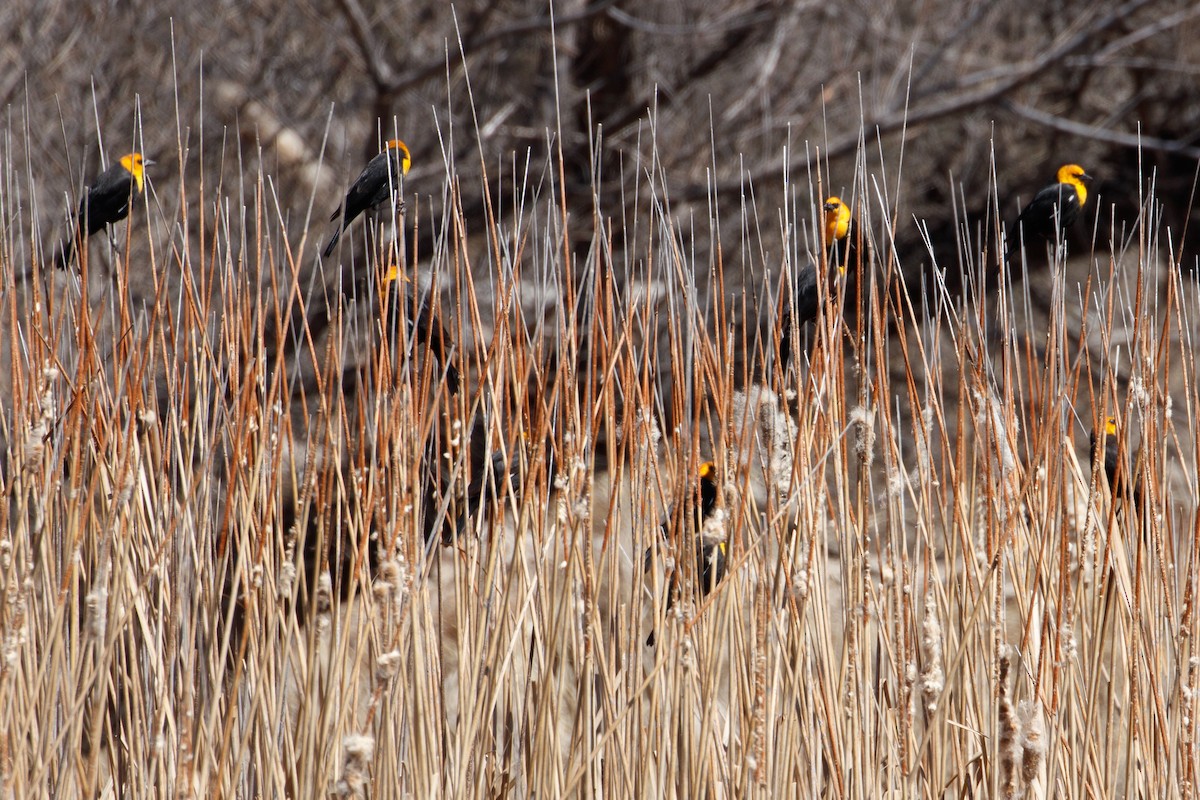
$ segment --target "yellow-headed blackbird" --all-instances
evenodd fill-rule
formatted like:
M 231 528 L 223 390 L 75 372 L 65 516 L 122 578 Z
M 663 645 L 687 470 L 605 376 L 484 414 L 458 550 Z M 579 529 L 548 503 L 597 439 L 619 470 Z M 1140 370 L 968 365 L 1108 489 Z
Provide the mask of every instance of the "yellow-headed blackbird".
M 791 334 L 793 326 L 800 327 L 817 318 L 821 305 L 821 298 L 819 294 L 816 263 L 808 262 L 797 274 L 794 302 L 791 309 L 785 309 L 781 328 L 780 357 L 781 363 L 785 368 L 791 359 Z M 826 249 L 828 263 L 836 268 L 839 275 L 844 275 L 849 261 L 850 242 L 849 237 L 852 221 L 851 209 L 838 197 L 830 196 L 823 205 L 824 217 L 823 243 Z
M 507 465 L 502 458 L 493 456 L 490 471 L 486 469 L 481 455 L 475 452 L 483 442 L 476 439 L 483 429 L 472 425 L 470 438 L 471 456 L 468 473 L 471 477 L 465 496 L 452 506 L 448 495 L 452 490 L 450 471 L 439 456 L 445 449 L 442 443 L 443 430 L 435 425 L 427 444 L 421 467 L 423 478 L 422 526 L 426 543 L 439 530 L 442 545 L 449 545 L 489 500 L 502 492 Z M 422 302 L 417 289 L 401 272 L 397 265 L 391 264 L 383 277 L 380 291 L 384 293 L 383 334 L 391 343 L 393 357 L 407 349 L 406 335 L 411 334 L 414 353 L 423 345 L 428 355 L 434 356 L 443 374 L 445 386 L 450 394 L 456 394 L 460 387 L 460 374 L 451 353 L 451 337 L 428 302 Z M 407 329 L 400 328 L 402 320 Z
M 145 167 L 155 162 L 144 158 L 141 153 L 134 152 L 123 156 L 115 163 L 101 173 L 87 190 L 81 200 L 73 234 L 67 237 L 59 253 L 59 267 L 65 267 L 71 256 L 74 242 L 88 237 L 100 230 L 127 217 L 130 209 L 131 199 L 144 193 Z
M 429 352 L 436 358 L 445 374 L 446 386 L 450 393 L 457 393 L 460 385 L 460 376 L 456 364 L 449 357 L 450 337 L 441 321 L 435 317 L 428 303 L 420 303 L 416 291 L 409 291 L 405 288 L 410 285 L 408 279 L 402 277 L 397 266 L 392 264 L 383 278 L 383 291 L 389 293 L 386 304 L 387 309 L 384 324 L 385 335 L 391 336 L 398 328 L 402 306 L 416 344 L 427 345 Z
M 1004 259 L 1007 263 L 1014 250 L 1019 247 L 1023 239 L 1027 241 L 1040 240 L 1046 242 L 1057 242 L 1060 234 L 1074 224 L 1087 198 L 1087 189 L 1085 183 L 1093 180 L 1080 165 L 1066 164 L 1057 171 L 1057 182 L 1041 189 L 1021 212 L 1010 232 L 1010 238 Z
M 707 595 L 723 580 L 726 570 L 727 543 L 724 539 L 713 541 L 707 539 L 703 534 L 703 522 L 709 518 L 716 507 L 719 490 L 716 468 L 712 462 L 706 462 L 701 465 L 699 472 L 700 501 L 697 510 L 695 547 L 697 562 L 697 573 L 700 577 L 702 593 Z
M 1091 465 L 1093 470 L 1100 455 L 1100 449 L 1103 444 L 1104 470 L 1111 487 L 1116 487 L 1116 477 L 1119 464 L 1119 452 L 1116 420 L 1114 416 L 1109 416 L 1105 419 L 1103 436 L 1098 436 L 1096 429 L 1091 433 L 1090 443 Z
M 698 483 L 699 495 L 693 507 L 694 518 L 691 526 L 687 529 L 690 536 L 694 537 L 695 571 L 702 596 L 711 593 L 724 578 L 727 570 L 727 541 L 704 536 L 704 523 L 716 509 L 719 490 L 716 467 L 712 462 L 705 462 L 700 466 Z M 667 592 L 667 609 L 673 607 L 680 589 L 678 572 L 671 577 Z M 663 544 L 670 539 L 670 519 L 661 525 L 660 533 Z M 654 547 L 650 546 L 645 553 L 645 568 L 648 573 L 652 569 Z M 646 640 L 646 646 L 653 646 L 656 641 L 656 634 L 652 629 Z
M 698 495 L 693 506 L 693 522 L 687 529 L 688 535 L 694 537 L 695 566 L 702 593 L 707 595 L 721 582 L 726 572 L 727 545 L 725 540 L 713 540 L 704 535 L 704 524 L 716 509 L 719 492 L 716 466 L 711 462 L 704 462 L 699 468 Z M 661 535 L 664 542 L 670 537 L 670 520 L 661 524 Z M 673 602 L 673 596 L 678 589 L 672 589 L 668 602 L 668 608 Z M 648 568 L 651 561 L 651 551 L 646 554 Z
M 1140 506 L 1143 500 L 1141 480 L 1137 475 L 1137 464 L 1139 457 L 1135 455 L 1130 456 L 1135 475 L 1131 494 L 1127 494 L 1128 484 L 1125 466 L 1120 457 L 1120 440 L 1121 436 L 1115 417 L 1109 416 L 1105 418 L 1102 437 L 1094 430 L 1091 435 L 1090 444 L 1091 467 L 1094 469 L 1103 444 L 1103 462 L 1104 472 L 1114 501 L 1121 502 L 1131 500 Z
M 399 188 L 403 176 L 407 174 L 411 165 L 411 155 L 407 146 L 399 138 L 387 141 L 384 149 L 370 161 L 350 187 L 343 203 L 330 217 L 331 221 L 337 220 L 340 214 L 341 218 L 322 254 L 327 258 L 331 255 L 342 233 L 351 222 L 364 212 L 376 210 L 388 203 Z

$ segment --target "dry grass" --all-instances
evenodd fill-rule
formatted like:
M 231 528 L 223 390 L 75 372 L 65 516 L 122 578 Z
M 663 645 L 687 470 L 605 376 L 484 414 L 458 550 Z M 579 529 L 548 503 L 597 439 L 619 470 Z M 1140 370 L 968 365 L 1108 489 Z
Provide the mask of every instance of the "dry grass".
M 850 185 L 861 233 L 875 255 L 831 288 L 826 318 L 803 335 L 801 365 L 774 364 L 776 292 L 810 256 L 823 175 L 789 188 L 783 210 L 710 206 L 706 216 L 675 215 L 668 175 L 653 164 L 621 164 L 635 199 L 618 207 L 566 208 L 558 159 L 539 165 L 490 168 L 485 219 L 465 218 L 456 174 L 422 185 L 402 228 L 436 228 L 434 252 L 406 252 L 391 235 L 364 249 L 360 227 L 343 247 L 347 270 L 313 267 L 323 228 L 289 225 L 265 175 L 241 175 L 236 203 L 222 186 L 180 185 L 187 218 L 163 219 L 154 201 L 135 211 L 119 252 L 95 238 L 83 277 L 55 272 L 11 230 L 1 230 L 5 379 L 0 550 L 0 776 L 8 796 L 351 796 L 858 797 L 1190 795 L 1196 782 L 1197 395 L 1194 371 L 1200 302 L 1195 272 L 1175 265 L 1150 194 L 1128 241 L 1016 281 L 997 279 L 994 257 L 960 236 L 962 263 L 911 286 L 890 243 L 909 214 L 895 197 L 902 178 L 859 172 Z M 679 525 L 664 543 L 658 529 L 704 459 L 715 459 L 725 483 L 715 528 L 729 540 L 730 574 L 712 595 L 701 598 Z M 448 330 L 465 386 L 453 394 L 426 340 L 382 335 L 393 297 L 377 289 L 384 265 L 400 260 Z M 1121 451 L 1148 490 L 1141 506 L 1111 502 L 1085 451 L 1094 420 L 1110 412 L 1131 435 Z M 491 463 L 513 465 L 448 546 L 438 539 Z M 754 296 L 726 291 L 734 262 L 766 271 Z M 153 278 L 153 303 L 133 302 L 125 284 L 132 271 Z M 721 244 L 719 219 L 740 214 L 743 241 Z M 785 251 L 765 252 L 755 231 L 778 225 Z M 590 248 L 574 252 L 567 231 L 591 226 Z M 436 461 L 448 491 L 427 493 L 425 475 Z M 951 293 L 937 277 L 962 268 L 966 290 Z M 676 578 L 684 599 L 668 609 L 664 597 Z

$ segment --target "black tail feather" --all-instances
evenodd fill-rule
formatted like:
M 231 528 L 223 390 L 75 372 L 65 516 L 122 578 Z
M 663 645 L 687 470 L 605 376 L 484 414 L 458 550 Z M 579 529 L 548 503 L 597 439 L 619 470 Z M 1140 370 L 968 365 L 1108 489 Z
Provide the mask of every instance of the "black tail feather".
M 323 252 L 323 257 L 328 258 L 331 256 L 340 238 L 342 229 L 340 224 L 334 231 Z
M 73 258 L 77 256 L 78 243 L 79 239 L 69 233 L 60 243 L 55 254 L 55 265 L 57 269 L 62 270 L 68 269 Z

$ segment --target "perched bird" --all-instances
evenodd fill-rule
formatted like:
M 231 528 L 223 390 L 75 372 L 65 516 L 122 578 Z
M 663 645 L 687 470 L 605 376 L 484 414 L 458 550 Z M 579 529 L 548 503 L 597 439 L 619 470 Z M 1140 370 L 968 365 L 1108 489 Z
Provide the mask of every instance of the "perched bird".
M 360 215 L 368 211 L 374 211 L 384 206 L 398 190 L 403 176 L 407 174 L 411 165 L 411 155 L 407 146 L 399 138 L 387 141 L 384 149 L 369 162 L 348 190 L 344 203 L 330 216 L 331 222 L 342 216 L 323 252 L 323 256 L 328 258 L 335 248 L 342 232 Z
M 421 467 L 423 479 L 422 526 L 426 544 L 438 530 L 442 545 L 450 545 L 465 528 L 470 518 L 489 502 L 500 496 L 508 468 L 502 457 L 492 456 L 490 471 L 485 468 L 482 454 L 477 452 L 483 443 L 478 436 L 484 431 L 473 424 L 470 436 L 471 456 L 468 466 L 469 483 L 464 497 L 449 498 L 453 491 L 449 473 L 439 456 L 446 449 L 441 443 L 443 432 L 435 425 L 427 444 Z M 402 352 L 406 344 L 398 339 L 403 321 L 412 337 L 414 353 L 423 345 L 426 354 L 435 357 L 448 393 L 456 395 L 460 387 L 460 374 L 452 354 L 452 339 L 428 302 L 421 302 L 416 289 L 393 263 L 384 275 L 380 291 L 384 293 L 383 335 L 392 343 L 392 353 Z
M 1120 434 L 1115 417 L 1109 416 L 1104 419 L 1103 434 L 1099 436 L 1094 429 L 1090 438 L 1090 463 L 1093 471 L 1099 459 L 1103 457 L 1103 469 L 1114 501 L 1124 501 L 1130 498 L 1140 505 L 1142 500 L 1142 489 L 1140 480 L 1136 478 L 1136 467 L 1137 457 L 1133 458 L 1135 477 L 1132 494 L 1127 496 L 1127 485 L 1125 467 L 1120 457 Z
M 822 302 L 818 287 L 817 265 L 811 261 L 801 268 L 796 278 L 796 289 L 792 307 L 784 309 L 779 354 L 781 365 L 785 368 L 791 359 L 791 335 L 793 327 L 801 327 L 817 318 Z M 824 231 L 823 241 L 829 265 L 835 266 L 839 275 L 845 275 L 849 260 L 851 245 L 849 238 L 852 221 L 851 209 L 838 197 L 830 196 L 823 205 Z
M 716 467 L 712 462 L 704 462 L 699 468 L 699 502 L 695 510 L 695 535 L 696 573 L 700 579 L 701 592 L 706 596 L 724 579 L 726 569 L 727 542 L 723 539 L 713 541 L 706 537 L 703 530 L 705 521 L 709 519 L 716 508 L 719 491 Z
M 1066 164 L 1057 171 L 1057 182 L 1041 189 L 1021 212 L 1011 230 L 1009 243 L 1003 260 L 1007 263 L 1013 252 L 1023 240 L 1030 241 L 1036 239 L 1046 242 L 1057 242 L 1062 233 L 1074 224 L 1087 198 L 1086 182 L 1093 180 L 1080 165 Z
M 700 466 L 697 485 L 698 494 L 692 507 L 693 517 L 691 524 L 686 530 L 688 536 L 694 537 L 695 574 L 699 580 L 702 593 L 706 596 L 723 580 L 726 570 L 727 542 L 723 539 L 714 539 L 705 535 L 705 523 L 717 508 L 719 489 L 716 466 L 711 462 L 705 462 Z M 663 543 L 669 541 L 671 524 L 669 519 L 662 523 L 660 530 Z M 668 607 L 673 604 L 679 586 L 673 580 L 673 587 L 668 600 Z M 651 566 L 652 552 L 648 549 L 646 555 L 647 570 Z
M 1105 418 L 1103 436 L 1098 436 L 1094 429 L 1090 438 L 1091 465 L 1094 470 L 1103 448 L 1104 470 L 1111 486 L 1115 486 L 1118 464 L 1119 452 L 1116 419 L 1112 415 Z
M 58 258 L 59 267 L 64 269 L 70 259 L 77 242 L 128 216 L 132 198 L 139 196 L 144 192 L 145 167 L 153 164 L 153 160 L 145 159 L 141 153 L 135 152 L 123 156 L 97 177 L 81 199 L 73 233 L 68 235 L 59 251 Z
M 451 341 L 449 334 L 428 303 L 419 302 L 416 291 L 405 290 L 410 284 L 408 279 L 402 277 L 398 267 L 393 263 L 383 278 L 383 291 L 389 295 L 386 301 L 386 315 L 383 321 L 385 335 L 390 336 L 398 330 L 402 307 L 416 345 L 425 345 L 433 356 L 437 358 L 443 372 L 447 389 L 454 395 L 460 387 L 460 375 L 455 361 L 450 357 Z

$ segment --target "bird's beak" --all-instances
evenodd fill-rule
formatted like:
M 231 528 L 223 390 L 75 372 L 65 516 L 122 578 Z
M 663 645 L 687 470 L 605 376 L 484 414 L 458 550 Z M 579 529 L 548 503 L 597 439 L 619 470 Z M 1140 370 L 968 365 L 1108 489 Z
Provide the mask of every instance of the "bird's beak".
M 1093 176 L 1084 173 L 1079 175 L 1079 179 L 1083 181 L 1088 182 L 1094 180 Z
M 146 159 L 144 158 L 142 163 L 144 167 L 153 165 L 157 163 L 154 159 Z
M 391 265 L 382 282 L 386 285 L 396 282 L 411 284 L 412 278 L 406 275 L 402 275 L 396 265 Z
M 838 207 L 837 204 L 831 203 L 826 203 L 823 205 L 823 209 L 828 212 L 836 211 Z

